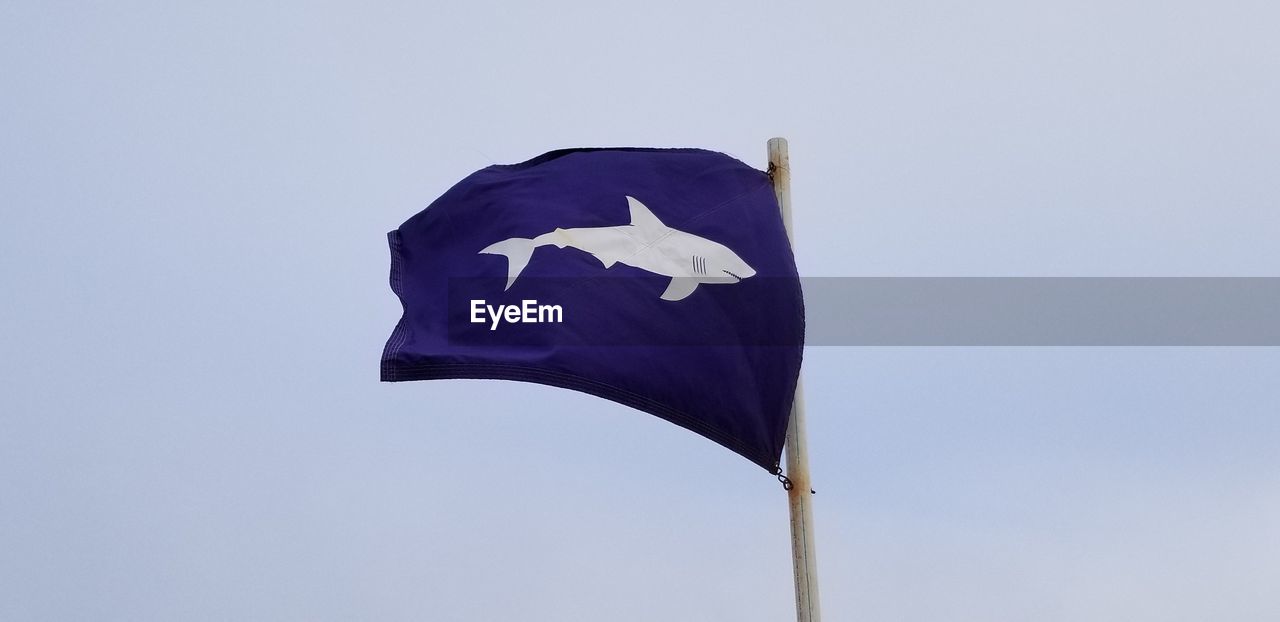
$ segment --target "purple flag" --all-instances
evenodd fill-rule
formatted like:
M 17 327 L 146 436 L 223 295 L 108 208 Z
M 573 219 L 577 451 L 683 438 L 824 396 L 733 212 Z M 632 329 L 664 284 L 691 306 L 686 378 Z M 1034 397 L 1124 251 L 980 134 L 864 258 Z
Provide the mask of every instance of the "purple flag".
M 557 150 L 520 164 L 491 166 L 470 175 L 390 234 L 392 287 L 405 311 L 385 347 L 381 369 L 383 381 L 466 378 L 518 380 L 574 389 L 631 406 L 701 434 L 776 474 L 802 358 L 804 311 L 796 266 L 768 175 L 726 155 L 698 149 L 617 148 Z

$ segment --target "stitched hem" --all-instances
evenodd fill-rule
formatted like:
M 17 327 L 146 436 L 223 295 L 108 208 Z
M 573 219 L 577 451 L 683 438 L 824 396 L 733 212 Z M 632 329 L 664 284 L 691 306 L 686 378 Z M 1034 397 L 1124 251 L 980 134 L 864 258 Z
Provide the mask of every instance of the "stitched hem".
M 481 170 L 520 170 L 530 168 L 575 153 L 584 153 L 606 151 L 622 152 L 659 153 L 696 153 L 721 155 L 735 160 L 749 167 L 736 157 L 720 152 L 699 148 L 628 147 L 578 147 L 553 150 L 519 163 L 509 164 L 493 164 Z
M 394 360 L 398 355 L 400 349 L 408 338 L 409 326 L 407 319 L 407 307 L 404 300 L 402 285 L 403 261 L 401 250 L 401 236 L 397 229 L 387 234 L 391 260 L 389 283 L 393 292 L 401 302 L 402 314 L 385 345 L 382 357 L 382 361 Z

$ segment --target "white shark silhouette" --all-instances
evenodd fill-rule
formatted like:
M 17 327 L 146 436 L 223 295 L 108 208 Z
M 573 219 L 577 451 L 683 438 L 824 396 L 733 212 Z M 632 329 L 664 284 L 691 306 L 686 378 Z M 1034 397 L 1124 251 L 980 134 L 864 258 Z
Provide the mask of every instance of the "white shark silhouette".
M 626 195 L 632 221 L 629 225 L 589 228 L 558 229 L 532 238 L 511 238 L 493 244 L 478 252 L 505 256 L 508 261 L 508 277 L 506 289 L 510 288 L 529 261 L 534 250 L 542 246 L 571 247 L 590 253 L 607 268 L 618 262 L 673 279 L 660 297 L 668 302 L 685 299 L 701 284 L 717 284 L 734 283 L 755 275 L 755 270 L 730 249 L 719 243 L 665 226 L 641 201 Z

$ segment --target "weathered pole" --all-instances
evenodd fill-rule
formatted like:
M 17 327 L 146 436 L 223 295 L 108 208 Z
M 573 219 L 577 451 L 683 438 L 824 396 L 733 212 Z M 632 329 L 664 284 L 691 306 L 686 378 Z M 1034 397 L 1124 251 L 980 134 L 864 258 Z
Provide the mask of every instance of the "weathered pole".
M 786 477 L 791 484 L 788 490 L 797 616 L 798 622 L 821 622 L 815 551 L 811 485 L 807 449 L 804 402 L 802 385 L 798 382 L 785 440 Z M 794 232 L 791 215 L 790 174 L 787 140 L 779 137 L 768 140 L 768 157 L 773 186 L 788 237 L 794 249 Z

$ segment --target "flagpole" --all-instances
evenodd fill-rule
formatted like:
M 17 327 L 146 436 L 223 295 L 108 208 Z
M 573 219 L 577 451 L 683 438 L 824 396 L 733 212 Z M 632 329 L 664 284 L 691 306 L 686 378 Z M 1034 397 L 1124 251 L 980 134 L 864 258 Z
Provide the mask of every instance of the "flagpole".
M 808 460 L 803 389 L 798 381 L 785 441 L 786 477 L 791 484 L 788 489 L 797 617 L 797 622 L 821 622 L 814 538 L 811 483 Z M 794 236 L 791 214 L 790 179 L 788 145 L 785 138 L 778 137 L 768 140 L 768 159 L 774 189 L 788 237 L 794 249 Z

